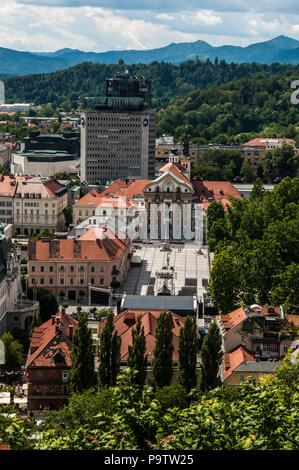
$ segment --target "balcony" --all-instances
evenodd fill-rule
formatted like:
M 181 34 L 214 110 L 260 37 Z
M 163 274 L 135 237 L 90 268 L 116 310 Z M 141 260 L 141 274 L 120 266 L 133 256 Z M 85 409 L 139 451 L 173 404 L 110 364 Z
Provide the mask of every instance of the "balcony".
M 25 300 L 17 303 L 15 305 L 13 309 L 13 312 L 16 313 L 26 313 L 34 311 L 39 310 L 39 302 L 29 301 L 30 300 Z

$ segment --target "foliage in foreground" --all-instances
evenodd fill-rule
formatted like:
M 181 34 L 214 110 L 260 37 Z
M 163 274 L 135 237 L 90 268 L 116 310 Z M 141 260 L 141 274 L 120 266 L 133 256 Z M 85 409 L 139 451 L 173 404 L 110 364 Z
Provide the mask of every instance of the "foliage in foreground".
M 106 389 L 106 402 L 112 406 L 107 412 L 103 398 L 96 405 L 97 393 L 93 404 L 92 393 L 85 392 L 85 397 L 75 396 L 70 404 L 72 411 L 68 412 L 67 407 L 55 417 L 50 418 L 41 426 L 37 427 L 32 420 L 13 418 L 9 427 L 5 418 L 0 418 L 0 438 L 3 443 L 8 443 L 12 449 L 73 449 L 138 450 L 142 449 L 221 450 L 298 450 L 298 406 L 299 402 L 298 385 L 299 363 L 291 363 L 289 355 L 283 365 L 274 376 L 265 376 L 257 384 L 251 379 L 237 389 L 226 389 L 218 388 L 204 394 L 194 390 L 190 393 L 185 409 L 176 408 L 162 409 L 158 396 L 151 387 L 145 386 L 142 390 L 134 384 L 134 372 L 128 368 L 118 379 L 117 387 Z M 59 423 L 57 417 L 62 418 L 64 412 L 65 420 Z M 87 405 L 87 413 L 84 412 L 84 400 Z

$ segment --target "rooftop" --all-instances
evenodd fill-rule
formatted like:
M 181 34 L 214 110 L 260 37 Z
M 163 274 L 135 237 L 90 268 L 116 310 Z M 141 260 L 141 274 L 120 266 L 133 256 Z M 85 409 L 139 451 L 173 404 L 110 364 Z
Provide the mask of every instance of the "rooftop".
M 126 295 L 123 299 L 122 305 L 122 309 L 139 310 L 156 310 L 163 311 L 182 312 L 186 314 L 194 312 L 195 308 L 195 302 L 193 296 L 166 296 L 144 295 Z
M 254 356 L 247 350 L 241 345 L 231 351 L 224 354 L 224 357 L 222 365 L 223 367 L 223 377 L 224 381 L 242 364 L 246 361 L 251 361 L 255 362 Z
M 145 309 L 133 310 L 129 309 L 122 312 L 114 317 L 114 327 L 117 332 L 122 338 L 121 345 L 121 360 L 126 361 L 128 357 L 128 346 L 132 344 L 132 329 L 135 327 L 138 317 L 141 316 L 141 325 L 144 329 L 146 344 L 146 352 L 149 363 L 153 358 L 153 353 L 155 346 L 155 333 L 157 326 L 157 322 L 160 315 L 163 310 L 149 310 Z M 178 361 L 178 341 L 180 329 L 184 324 L 185 319 L 171 311 L 173 319 L 173 344 L 174 348 L 173 357 L 173 361 Z M 99 337 L 101 335 L 105 322 L 101 322 L 99 326 Z
M 26 365 L 26 369 L 34 367 L 57 367 L 57 363 L 55 361 L 55 356 L 59 353 L 62 357 L 61 366 L 65 367 L 66 366 L 71 367 L 71 363 L 70 354 L 72 342 L 69 332 L 69 326 L 71 325 L 75 331 L 77 327 L 77 321 L 70 316 L 66 315 L 63 311 L 56 314 L 55 318 L 49 320 L 40 326 L 35 328 L 32 335 L 30 345 L 30 353 Z
M 52 240 L 29 240 L 28 245 L 28 259 L 31 261 L 51 261 L 55 260 L 76 261 L 80 260 L 83 261 L 90 260 L 105 261 L 118 260 L 128 245 L 129 239 L 122 241 L 115 236 L 110 230 L 92 228 L 77 240 L 60 240 L 56 239 Z

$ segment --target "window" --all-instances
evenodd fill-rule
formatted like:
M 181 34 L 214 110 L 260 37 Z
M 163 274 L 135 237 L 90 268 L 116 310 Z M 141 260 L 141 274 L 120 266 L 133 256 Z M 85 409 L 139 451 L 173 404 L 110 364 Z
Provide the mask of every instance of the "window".
M 70 278 L 70 284 L 73 285 L 74 283 L 74 279 L 72 278 Z
M 40 281 L 41 285 L 44 285 L 44 278 L 40 278 Z
M 245 378 L 244 374 L 240 374 L 240 381 L 244 381 L 245 379 Z
M 81 266 L 80 265 L 79 272 L 84 272 L 84 268 L 85 267 Z
M 100 268 L 100 272 L 104 272 L 104 267 L 102 265 Z
M 74 266 L 70 266 L 70 272 L 74 272 Z
M 63 370 L 62 373 L 62 379 L 63 383 L 67 383 L 68 381 L 68 372 L 67 370 Z
M 61 278 L 60 280 L 60 284 L 63 285 L 64 285 L 64 278 Z
M 41 272 L 44 272 L 44 266 L 41 266 L 40 269 Z
M 84 283 L 84 279 L 81 278 L 80 280 L 80 284 L 83 285 Z
M 35 266 L 32 266 L 31 271 L 34 272 L 35 272 Z
M 91 272 L 95 272 L 95 270 L 94 266 L 91 266 Z
M 49 278 L 49 284 L 52 285 L 53 285 L 53 278 Z
M 103 285 L 104 283 L 104 278 L 100 278 L 100 285 Z

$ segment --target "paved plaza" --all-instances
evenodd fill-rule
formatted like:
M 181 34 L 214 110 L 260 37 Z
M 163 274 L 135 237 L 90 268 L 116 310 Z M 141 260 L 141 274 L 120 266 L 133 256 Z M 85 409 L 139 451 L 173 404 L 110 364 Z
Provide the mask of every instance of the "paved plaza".
M 134 258 L 138 256 L 141 260 L 140 264 L 134 265 L 131 268 L 127 278 L 122 287 L 122 293 L 140 295 L 157 295 L 165 282 L 168 288 L 173 295 L 193 295 L 196 293 L 199 299 L 205 291 L 205 286 L 209 279 L 209 262 L 207 249 L 195 244 L 170 245 L 171 251 L 161 251 L 162 243 L 154 243 L 153 245 L 139 244 L 134 245 L 140 247 L 134 251 Z M 173 272 L 173 279 L 164 280 L 159 278 L 159 273 L 166 267 L 168 272 Z M 197 252 L 201 248 L 201 255 Z M 169 261 L 166 260 L 169 256 Z

